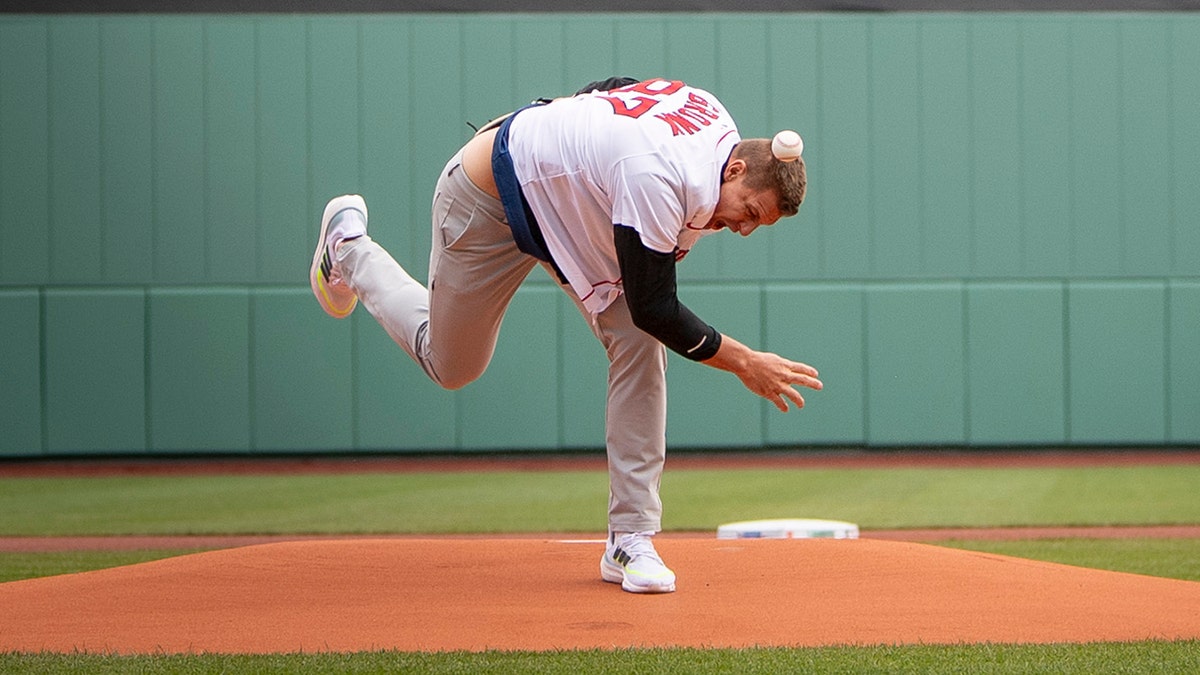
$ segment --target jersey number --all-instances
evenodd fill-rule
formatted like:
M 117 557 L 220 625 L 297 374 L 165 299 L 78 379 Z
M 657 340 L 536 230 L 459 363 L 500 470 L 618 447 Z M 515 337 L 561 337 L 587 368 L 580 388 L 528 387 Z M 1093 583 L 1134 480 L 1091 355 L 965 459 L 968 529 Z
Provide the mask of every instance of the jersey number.
M 630 117 L 635 119 L 641 117 L 666 97 L 678 91 L 686 85 L 680 81 L 669 81 L 661 78 L 657 78 L 613 90 L 607 95 L 602 97 L 612 105 L 615 114 Z

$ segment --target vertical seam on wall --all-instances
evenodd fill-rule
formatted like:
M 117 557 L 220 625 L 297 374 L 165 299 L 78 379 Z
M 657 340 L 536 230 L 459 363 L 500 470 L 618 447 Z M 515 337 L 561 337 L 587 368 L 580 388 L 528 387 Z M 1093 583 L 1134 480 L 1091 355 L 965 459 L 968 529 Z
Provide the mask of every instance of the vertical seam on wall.
M 247 355 L 248 407 L 248 438 L 249 450 L 253 452 L 258 450 L 257 428 L 257 388 L 256 365 L 256 334 L 255 325 L 258 293 L 247 288 Z
M 1164 372 L 1163 382 L 1164 408 L 1164 423 L 1163 427 L 1164 435 L 1164 442 L 1170 443 L 1173 438 L 1172 427 L 1171 383 L 1172 363 L 1171 314 L 1172 298 L 1172 283 L 1168 277 L 1164 282 L 1163 333 L 1163 350 Z
M 1079 214 L 1075 214 L 1075 190 L 1078 183 L 1075 179 L 1075 144 L 1072 138 L 1072 130 L 1074 126 L 1076 104 L 1075 95 L 1075 68 L 1070 60 L 1075 53 L 1075 23 L 1067 25 L 1067 57 L 1065 66 L 1067 73 L 1067 137 L 1063 139 L 1067 146 L 1067 276 L 1073 275 L 1079 263 L 1079 242 L 1075 235 L 1079 230 Z
M 305 172 L 306 207 L 311 208 L 314 204 L 313 135 L 313 120 L 312 63 L 312 18 L 304 20 L 304 49 L 305 53 L 304 60 L 305 75 L 304 79 L 305 97 L 305 151 L 306 155 Z M 317 245 L 317 236 L 312 241 L 313 248 Z
M 871 155 L 875 139 L 873 119 L 876 111 L 873 60 L 875 56 L 873 33 L 874 22 L 864 20 L 867 48 L 867 56 L 865 64 L 866 96 L 866 126 L 864 130 L 869 166 L 865 172 L 864 179 L 866 186 L 864 193 L 867 197 L 867 249 L 866 272 L 873 277 L 877 272 L 877 226 L 875 218 L 879 203 L 874 197 L 874 169 Z
M 105 117 L 105 69 L 104 28 L 106 20 L 100 18 L 97 22 L 97 58 L 98 100 L 97 113 L 98 131 L 97 135 L 98 151 L 98 163 L 97 170 L 99 187 L 98 204 L 98 229 L 99 243 L 98 250 L 100 279 L 107 279 L 107 262 L 106 249 L 108 222 L 106 204 L 107 187 L 105 165 L 106 150 Z
M 1176 82 L 1174 65 L 1175 49 L 1175 26 L 1171 27 L 1163 32 L 1166 44 L 1167 104 L 1166 126 L 1167 130 L 1167 158 L 1169 170 L 1168 190 L 1167 235 L 1169 256 L 1168 265 L 1168 274 L 1177 273 L 1178 255 L 1176 251 L 1178 232 L 1178 216 L 1177 209 L 1179 197 L 1179 186 L 1178 173 L 1174 169 L 1177 161 L 1176 146 L 1174 142 L 1176 129 L 1175 121 L 1177 105 L 1175 86 Z
M 927 151 L 928 143 L 928 126 L 925 122 L 925 107 L 926 99 L 924 54 L 923 49 L 925 42 L 925 25 L 917 24 L 914 33 L 917 69 L 915 80 L 915 96 L 918 113 L 916 117 L 917 154 L 916 161 L 916 181 L 919 186 L 925 186 L 930 155 Z M 930 263 L 927 243 L 929 239 L 928 222 L 926 215 L 927 207 L 924 187 L 919 187 L 916 192 L 917 234 L 918 247 L 919 275 L 928 275 Z
M 150 220 L 149 249 L 150 257 L 149 270 L 152 281 L 158 279 L 157 269 L 158 193 L 158 185 L 159 181 L 157 165 L 159 131 L 158 126 L 157 65 L 157 20 L 150 18 L 150 53 L 149 57 L 150 79 L 150 198 Z
M 153 362 L 151 344 L 152 317 L 149 286 L 141 287 L 143 307 L 143 339 L 144 371 L 143 375 L 144 417 L 144 444 L 145 452 L 150 453 L 153 449 L 153 404 L 151 392 L 152 382 L 152 370 Z
M 1024 92 L 1026 56 L 1024 48 L 1027 33 L 1020 30 L 1020 21 L 1014 20 L 1016 31 L 1015 49 L 1016 71 L 1016 113 L 1018 128 L 1022 125 L 1027 111 Z M 1023 273 L 1027 273 L 1029 267 L 1026 249 L 1027 211 L 1027 191 L 1024 180 L 1019 178 L 1017 186 L 1017 223 L 1018 269 Z M 1014 140 L 1017 145 L 1017 172 L 1019 177 L 1027 176 L 1025 169 L 1027 164 L 1026 154 L 1023 150 L 1023 139 L 1018 138 Z
M 978 265 L 976 257 L 978 229 L 978 173 L 976 163 L 978 157 L 977 130 L 977 116 L 978 102 L 973 89 L 967 95 L 967 132 L 969 140 L 966 147 L 969 172 L 969 186 L 967 190 L 967 212 L 970 225 L 967 229 L 968 248 L 965 274 L 972 277 L 976 274 Z M 966 60 L 967 80 L 972 88 L 976 81 L 975 62 L 974 56 L 977 48 L 975 26 L 975 22 L 968 22 L 966 26 L 967 36 L 967 51 Z
M 47 316 L 48 306 L 46 285 L 38 288 L 39 310 L 38 322 L 39 326 L 39 380 L 40 384 L 39 403 L 41 410 L 40 421 L 41 453 L 46 456 L 49 452 L 49 422 L 48 418 L 49 408 L 48 381 L 48 353 Z
M 253 276 L 255 281 L 261 282 L 263 277 L 263 214 L 262 193 L 263 189 L 262 128 L 262 101 L 260 81 L 262 69 L 261 58 L 261 20 L 256 18 L 253 22 L 253 71 L 252 75 L 254 84 L 253 105 L 254 130 L 253 134 L 254 152 L 254 213 L 253 242 L 255 247 L 254 269 Z
M 1061 282 L 1062 288 L 1062 343 L 1063 357 L 1063 434 L 1065 443 L 1070 443 L 1072 439 L 1071 398 L 1071 385 L 1072 375 L 1070 346 L 1071 342 L 1070 319 L 1071 286 L 1069 281 L 1065 280 Z
M 862 438 L 864 444 L 870 445 L 870 370 L 869 355 L 870 351 L 869 300 L 868 286 L 865 282 L 859 289 L 860 297 L 860 323 L 862 327 L 862 338 L 860 346 L 863 377 L 862 384 L 861 404 L 862 416 Z
M 54 51 L 54 34 L 50 21 L 47 21 L 46 32 L 46 43 L 47 47 L 46 62 L 47 85 L 46 94 L 47 123 L 46 128 L 46 198 L 45 213 L 47 228 L 47 239 L 46 243 L 47 261 L 45 279 L 50 283 L 55 282 L 54 229 L 54 213 L 53 204 L 55 200 L 54 162 L 54 127 L 55 111 L 53 85 L 56 79 L 56 72 L 53 55 Z
M 814 108 L 816 130 L 824 130 L 824 125 L 823 107 L 820 102 L 824 101 L 822 83 L 824 79 L 822 75 L 823 71 L 822 46 L 822 27 L 825 22 L 817 21 L 815 27 L 814 36 L 816 44 L 816 52 L 814 62 L 815 74 L 814 93 L 818 102 Z M 825 232 L 825 220 L 818 211 L 816 234 L 817 275 L 822 279 L 826 278 L 827 263 L 826 259 Z M 808 198 L 806 185 L 806 200 Z
M 209 106 L 210 93 L 209 80 L 210 76 L 209 41 L 209 21 L 205 18 L 201 23 L 201 151 L 202 229 L 203 279 L 208 282 L 212 277 L 211 245 L 210 198 L 210 160 Z
M 564 338 L 566 325 L 565 318 L 566 313 L 563 309 L 563 301 L 566 293 L 557 293 L 554 302 L 556 315 L 555 320 L 555 330 L 557 343 L 556 364 L 557 371 L 556 384 L 557 424 L 557 440 L 559 448 L 566 447 L 566 426 L 564 415 L 566 410 L 565 373 L 566 363 L 565 352 L 566 342 Z
M 969 281 L 963 281 L 960 290 L 960 297 L 962 317 L 962 331 L 961 335 L 962 343 L 962 352 L 963 374 L 962 380 L 963 394 L 963 439 L 964 443 L 970 444 L 972 436 L 971 417 L 971 389 L 970 332 L 969 309 Z
M 1128 190 L 1119 190 L 1117 213 L 1119 225 L 1117 229 L 1118 254 L 1117 269 L 1119 273 L 1127 271 L 1129 258 L 1128 249 L 1127 225 L 1129 221 L 1129 209 Z M 1117 55 L 1116 76 L 1117 100 L 1124 102 L 1126 98 L 1125 23 L 1115 23 L 1114 49 Z M 1120 157 L 1127 157 L 1127 136 L 1123 133 L 1126 128 L 1127 118 L 1127 105 L 1120 105 L 1115 111 L 1117 119 L 1117 133 L 1121 143 L 1116 149 Z
M 767 286 L 760 282 L 759 287 L 758 301 L 760 338 L 759 339 L 760 348 L 769 351 L 774 351 L 768 343 Z M 765 445 L 768 440 L 768 433 L 770 408 L 774 407 L 767 402 L 760 400 L 759 405 L 760 418 L 759 431 L 759 439 L 760 445 Z M 791 407 L 792 405 L 785 397 L 783 401 Z

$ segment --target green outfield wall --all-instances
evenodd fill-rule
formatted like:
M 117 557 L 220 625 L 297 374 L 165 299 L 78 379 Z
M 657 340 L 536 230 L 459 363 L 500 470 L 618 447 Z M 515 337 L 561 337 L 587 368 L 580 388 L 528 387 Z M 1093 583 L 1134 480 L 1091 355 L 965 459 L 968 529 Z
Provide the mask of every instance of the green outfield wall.
M 669 442 L 674 447 L 840 445 L 1192 445 L 1200 443 L 1200 13 L 932 14 L 143 15 L 4 15 L 0 25 L 0 456 L 601 448 L 606 360 L 574 308 L 538 269 L 507 315 L 494 363 L 482 380 L 456 393 L 434 388 L 363 310 L 343 322 L 326 317 L 310 296 L 306 277 L 321 207 L 330 196 L 355 190 L 368 197 L 373 235 L 420 278 L 427 269 L 430 195 L 439 168 L 478 124 L 538 96 L 566 93 L 591 80 L 615 74 L 680 78 L 717 93 L 749 137 L 794 127 L 804 135 L 811 187 L 801 214 L 745 240 L 729 235 L 706 239 L 681 266 L 681 297 L 702 316 L 731 336 L 817 365 L 827 386 L 803 412 L 784 415 L 748 393 L 732 376 L 671 357 Z

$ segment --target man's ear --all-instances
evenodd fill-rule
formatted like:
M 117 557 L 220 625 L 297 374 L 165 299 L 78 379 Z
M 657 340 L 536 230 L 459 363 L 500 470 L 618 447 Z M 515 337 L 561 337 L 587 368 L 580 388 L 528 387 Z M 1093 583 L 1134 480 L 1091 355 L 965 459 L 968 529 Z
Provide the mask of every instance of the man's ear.
M 727 181 L 745 173 L 747 166 L 745 161 L 741 159 L 730 159 L 726 165 L 723 178 Z

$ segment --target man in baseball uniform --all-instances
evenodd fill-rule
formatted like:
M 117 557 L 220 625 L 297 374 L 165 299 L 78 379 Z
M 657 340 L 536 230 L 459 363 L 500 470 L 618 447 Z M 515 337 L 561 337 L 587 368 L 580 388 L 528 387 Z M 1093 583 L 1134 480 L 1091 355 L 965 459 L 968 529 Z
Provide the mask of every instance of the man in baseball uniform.
M 744 236 L 797 212 L 806 190 L 805 166 L 799 156 L 775 157 L 770 139 L 741 139 L 733 119 L 714 95 L 675 80 L 598 81 L 573 96 L 528 106 L 482 129 L 446 164 L 435 189 L 428 287 L 418 282 L 366 234 L 367 206 L 359 195 L 336 197 L 325 208 L 310 277 L 314 293 L 325 312 L 342 319 L 360 302 L 433 381 L 449 390 L 462 387 L 481 376 L 492 357 L 501 320 L 512 296 L 534 266 L 540 264 L 572 299 L 609 356 L 605 441 L 610 475 L 609 540 L 600 566 L 602 578 L 634 593 L 673 592 L 676 578 L 657 553 L 649 537 L 662 529 L 659 485 L 666 453 L 666 350 L 737 375 L 746 387 L 783 410 L 804 405 L 796 386 L 821 389 L 817 371 L 810 366 L 750 348 L 708 325 L 681 303 L 676 294 L 676 265 L 700 238 L 723 229 Z

